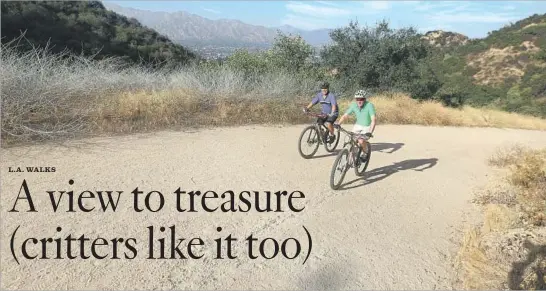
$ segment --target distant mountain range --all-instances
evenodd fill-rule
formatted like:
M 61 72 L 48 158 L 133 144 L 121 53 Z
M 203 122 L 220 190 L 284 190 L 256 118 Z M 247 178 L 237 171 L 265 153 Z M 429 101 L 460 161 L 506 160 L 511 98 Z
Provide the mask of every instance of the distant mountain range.
M 248 24 L 237 20 L 225 19 L 213 20 L 183 11 L 171 13 L 167 12 L 159 12 L 135 9 L 121 6 L 108 2 L 102 2 L 106 8 L 127 17 L 134 18 L 144 25 L 159 32 L 175 42 L 189 47 L 202 46 L 230 46 L 243 47 L 247 46 L 260 47 L 269 47 L 273 42 L 278 30 L 285 33 L 298 34 L 308 43 L 313 46 L 322 46 L 330 41 L 329 33 L 332 29 L 307 30 L 303 30 L 287 25 L 279 27 L 268 27 Z

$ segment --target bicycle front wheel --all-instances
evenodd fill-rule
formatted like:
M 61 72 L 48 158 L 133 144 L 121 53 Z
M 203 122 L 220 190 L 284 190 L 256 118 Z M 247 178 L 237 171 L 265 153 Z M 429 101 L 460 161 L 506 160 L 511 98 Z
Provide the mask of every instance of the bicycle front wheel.
M 331 170 L 330 181 L 330 185 L 333 190 L 339 189 L 342 182 L 348 169 L 349 165 L 348 161 L 349 152 L 347 149 L 343 149 L 337 156 L 336 160 L 335 160 Z M 337 180 L 336 178 L 339 174 L 339 178 Z
M 326 151 L 329 152 L 333 152 L 336 148 L 339 143 L 340 135 L 340 130 L 336 128 L 334 128 L 334 132 L 335 140 L 333 143 L 330 143 L 325 141 L 324 146 Z M 325 128 L 326 132 L 326 136 L 329 136 L 329 132 L 327 128 Z
M 321 138 L 314 125 L 310 125 L 303 130 L 299 138 L 298 145 L 298 150 L 300 154 L 303 158 L 308 159 L 312 157 L 317 151 L 319 147 L 320 143 L 319 139 Z
M 372 151 L 370 143 L 366 141 L 367 148 L 367 152 L 364 153 L 360 147 L 359 146 L 358 154 L 355 160 L 355 164 L 354 171 L 355 169 L 355 174 L 360 177 L 363 176 L 368 166 L 371 157 L 371 153 Z M 361 157 L 364 158 L 364 161 L 361 160 Z

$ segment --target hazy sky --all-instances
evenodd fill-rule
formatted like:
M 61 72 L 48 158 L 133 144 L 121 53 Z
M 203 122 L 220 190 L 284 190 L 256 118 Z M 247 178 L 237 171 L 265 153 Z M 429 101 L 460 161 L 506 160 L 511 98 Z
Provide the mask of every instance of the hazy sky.
M 534 14 L 546 14 L 546 1 L 110 1 L 119 5 L 133 8 L 165 12 L 185 11 L 211 19 L 219 19 L 223 18 L 239 20 L 246 23 L 271 27 L 275 26 L 288 25 L 304 29 L 331 28 L 345 26 L 351 20 L 357 20 L 361 24 L 373 25 L 378 21 L 386 18 L 394 28 L 411 25 L 422 31 L 440 29 L 458 32 L 471 37 L 484 37 L 488 31 L 498 29 L 510 23 Z

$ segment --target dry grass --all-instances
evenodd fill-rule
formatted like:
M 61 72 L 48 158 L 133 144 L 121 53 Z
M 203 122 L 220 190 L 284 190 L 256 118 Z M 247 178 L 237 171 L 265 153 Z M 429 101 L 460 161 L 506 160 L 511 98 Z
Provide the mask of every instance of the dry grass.
M 484 206 L 484 220 L 481 227 L 475 227 L 467 231 L 463 240 L 456 260 L 461 288 L 466 289 L 497 289 L 512 285 L 522 286 L 526 289 L 534 289 L 542 286 L 540 279 L 542 266 L 546 264 L 546 253 L 541 253 L 535 258 L 530 254 L 531 250 L 524 246 L 526 233 L 546 233 L 546 162 L 546 149 L 538 150 L 519 145 L 501 148 L 488 161 L 490 165 L 500 167 L 506 171 L 506 176 L 498 182 L 497 187 L 478 197 L 477 201 Z M 546 250 L 546 237 L 542 237 L 534 242 L 543 245 L 542 249 Z M 529 258 L 533 261 L 528 264 L 519 263 Z M 522 274 L 514 279 L 512 274 Z M 538 270 L 535 275 L 532 268 Z
M 456 287 L 457 289 L 474 290 L 486 290 L 499 289 L 499 288 L 510 269 L 494 261 L 489 257 L 482 244 L 483 237 L 490 233 L 491 226 L 498 230 L 499 228 L 509 224 L 504 217 L 498 217 L 499 213 L 504 213 L 505 209 L 497 205 L 486 208 L 486 222 L 482 228 L 478 227 L 474 227 L 464 232 L 464 235 L 456 259 L 456 263 L 459 281 Z M 500 219 L 503 223 L 496 222 Z
M 55 55 L 48 54 L 47 48 L 20 55 L 14 47 L 4 46 L 2 52 L 1 84 L 2 88 L 2 145 L 9 146 L 30 142 L 53 140 L 102 134 L 130 133 L 172 128 L 186 127 L 260 124 L 292 124 L 312 121 L 301 112 L 301 104 L 308 104 L 316 89 L 316 83 L 313 79 L 298 78 L 285 72 L 249 76 L 225 67 L 213 68 L 189 67 L 168 71 L 155 71 L 126 66 L 114 59 L 96 61 L 67 53 Z M 469 108 L 455 109 L 443 107 L 441 103 L 432 101 L 420 102 L 400 93 L 389 93 L 376 96 L 369 100 L 376 106 L 380 123 L 452 126 L 502 127 L 546 130 L 546 120 L 542 119 L 492 110 Z M 352 100 L 340 99 L 341 111 L 345 110 Z
M 519 145 L 507 148 L 503 151 L 499 150 L 494 157 L 489 160 L 490 164 L 499 166 L 510 169 L 506 177 L 506 181 L 515 187 L 517 192 L 517 202 L 519 207 L 525 218 L 535 225 L 546 225 L 546 149 L 538 150 Z
M 199 94 L 198 92 L 186 90 L 173 90 L 156 92 L 144 91 L 132 93 L 122 93 L 101 104 L 96 117 L 96 132 L 106 133 L 113 132 L 126 133 L 180 126 L 232 126 L 250 124 L 290 124 L 312 121 L 301 113 L 301 104 L 307 104 L 310 100 L 310 96 L 287 98 L 238 98 Z M 483 110 L 464 108 L 462 110 L 447 108 L 436 102 L 419 102 L 403 94 L 383 95 L 375 97 L 371 100 L 376 106 L 380 123 L 452 126 L 468 126 L 505 127 L 546 130 L 546 120 L 489 110 Z M 341 100 L 340 104 L 343 112 L 349 106 L 350 100 Z
M 188 90 L 175 90 L 177 91 L 121 93 L 106 104 L 101 104 L 100 110 L 95 118 L 96 132 L 105 133 L 128 133 L 176 127 L 221 126 L 243 125 L 259 123 L 263 124 L 272 123 L 301 122 L 304 116 L 295 113 L 294 106 L 287 105 L 284 99 L 265 99 L 254 100 L 246 98 L 213 98 L 209 96 L 202 96 Z
M 546 130 L 546 120 L 540 118 L 490 109 L 479 109 L 466 106 L 459 109 L 445 107 L 441 103 L 434 101 L 418 101 L 400 93 L 393 93 L 373 97 L 369 100 L 375 105 L 378 117 L 381 123 L 397 124 L 406 124 L 448 126 L 483 127 L 510 128 L 540 130 Z M 347 108 L 350 102 L 346 100 L 341 100 L 341 108 Z

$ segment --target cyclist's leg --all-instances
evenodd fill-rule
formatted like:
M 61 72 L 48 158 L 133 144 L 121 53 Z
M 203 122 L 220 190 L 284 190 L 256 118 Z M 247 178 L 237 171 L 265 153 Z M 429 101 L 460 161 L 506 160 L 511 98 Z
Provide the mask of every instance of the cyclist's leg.
M 358 124 L 354 124 L 356 125 L 353 128 L 353 132 L 359 134 L 357 141 L 361 148 L 363 152 L 363 153 L 367 153 L 367 148 L 366 137 L 363 135 L 369 131 L 369 127 L 362 126 Z
M 323 125 L 324 125 L 327 118 L 325 117 L 317 117 L 317 122 L 319 125 L 319 130 L 321 130 L 317 133 L 322 136 L 320 138 L 322 139 L 323 138 L 322 134 L 324 133 L 321 133 L 323 129 L 322 126 Z
M 336 114 L 332 116 L 327 118 L 326 121 L 326 125 L 330 133 L 330 137 L 332 138 L 336 137 L 334 135 L 334 129 L 333 125 L 340 115 Z
M 327 117 L 317 117 L 317 123 L 321 125 L 323 125 L 327 119 Z

